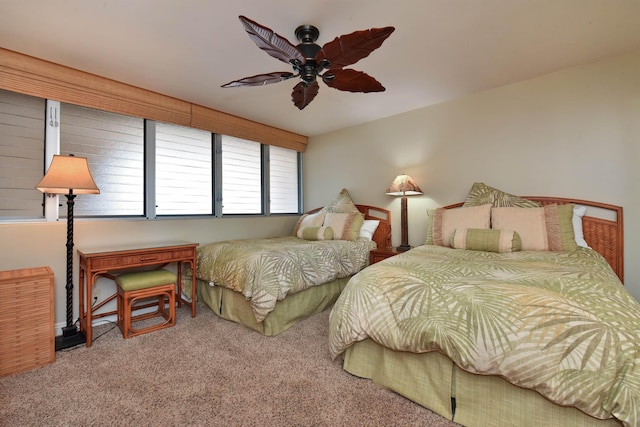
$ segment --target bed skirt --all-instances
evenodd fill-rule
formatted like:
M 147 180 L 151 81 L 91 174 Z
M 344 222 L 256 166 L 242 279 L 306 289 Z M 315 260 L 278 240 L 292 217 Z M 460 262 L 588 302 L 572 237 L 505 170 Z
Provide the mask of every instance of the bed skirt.
M 321 285 L 312 287 L 300 292 L 289 295 L 283 300 L 277 302 L 274 310 L 261 322 L 257 322 L 249 303 L 241 293 L 219 286 L 209 286 L 207 282 L 197 280 L 197 291 L 198 301 L 205 305 L 221 318 L 239 323 L 266 336 L 274 336 L 285 330 L 301 320 L 320 312 L 333 305 L 351 277 L 346 277 Z
M 515 386 L 498 377 L 470 374 L 458 368 L 445 356 L 437 352 L 418 354 L 394 351 L 381 346 L 369 339 L 365 339 L 348 348 L 344 354 L 344 369 L 355 376 L 371 379 L 377 384 L 394 391 L 446 418 L 466 426 L 529 426 L 533 427 L 544 426 L 582 427 L 593 426 L 618 426 L 622 424 L 613 419 L 600 420 L 587 415 L 575 408 L 556 405 L 546 399 L 536 392 Z M 455 398 L 455 413 L 451 406 Z

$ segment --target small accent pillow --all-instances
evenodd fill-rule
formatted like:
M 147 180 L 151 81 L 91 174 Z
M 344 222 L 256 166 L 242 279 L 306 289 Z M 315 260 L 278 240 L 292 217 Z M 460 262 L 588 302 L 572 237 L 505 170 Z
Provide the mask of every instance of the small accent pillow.
M 455 229 L 451 237 L 450 246 L 455 249 L 461 249 L 502 253 L 519 251 L 521 248 L 521 239 L 517 232 L 511 231 L 492 229 Z
M 428 217 L 427 230 L 427 237 L 425 243 L 429 245 L 450 246 L 451 235 L 456 228 L 467 228 L 490 229 L 491 204 L 486 204 L 481 206 L 465 207 L 450 209 L 438 208 L 434 210 L 427 210 Z
M 373 235 L 377 229 L 379 225 L 380 220 L 364 220 L 362 227 L 360 228 L 359 237 L 361 238 L 365 238 L 368 240 L 372 240 Z
M 319 211 L 327 213 L 329 212 L 340 213 L 358 213 L 360 212 L 356 205 L 353 202 L 347 190 L 344 187 L 340 192 L 338 196 L 328 204 Z
M 321 227 L 303 227 L 299 229 L 297 233 L 297 237 L 307 240 L 332 240 L 334 236 L 333 228 L 329 227 L 319 226 Z
M 573 210 L 573 204 L 560 205 L 550 204 L 543 207 L 533 208 L 505 207 L 494 207 L 491 212 L 492 224 L 493 229 L 515 230 L 520 236 L 522 241 L 522 250 L 572 251 L 578 249 L 575 241 L 572 222 Z
M 360 230 L 364 221 L 364 214 L 360 213 L 344 213 L 328 212 L 325 216 L 323 226 L 332 228 L 334 233 L 334 240 L 357 240 L 359 235 Z
M 296 237 L 300 228 L 311 227 L 318 227 L 322 225 L 324 221 L 325 213 L 323 212 L 319 212 L 312 214 L 303 214 L 298 220 L 293 230 L 292 235 Z
M 540 203 L 533 201 L 511 194 L 499 190 L 480 182 L 474 183 L 463 204 L 463 207 L 476 206 L 483 205 L 488 203 L 493 205 L 495 207 L 541 207 Z

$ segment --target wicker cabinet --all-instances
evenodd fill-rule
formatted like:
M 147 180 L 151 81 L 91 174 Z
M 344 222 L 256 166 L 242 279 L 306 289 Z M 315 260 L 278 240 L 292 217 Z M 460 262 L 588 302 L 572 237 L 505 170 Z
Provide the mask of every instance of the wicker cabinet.
M 48 267 L 37 267 L 17 270 L 4 271 L 0 272 L 0 377 L 24 371 L 51 363 L 55 361 L 54 308 L 54 278 L 52 270 Z

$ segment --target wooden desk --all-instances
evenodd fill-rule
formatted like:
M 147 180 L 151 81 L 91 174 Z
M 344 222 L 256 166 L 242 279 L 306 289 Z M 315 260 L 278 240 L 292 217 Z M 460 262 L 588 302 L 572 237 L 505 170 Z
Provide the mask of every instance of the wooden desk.
M 86 346 L 90 347 L 92 343 L 92 319 L 116 314 L 116 311 L 95 314 L 93 313 L 115 298 L 115 294 L 96 305 L 92 307 L 92 290 L 97 276 L 103 276 L 114 280 L 115 276 L 109 273 L 121 270 L 149 266 L 156 266 L 160 269 L 173 262 L 177 262 L 179 306 L 183 303 L 191 306 L 193 318 L 196 314 L 196 278 L 194 273 L 192 276 L 192 297 L 191 302 L 182 299 L 181 262 L 189 263 L 194 272 L 196 268 L 196 251 L 197 243 L 181 242 L 168 242 L 166 243 L 154 243 L 146 245 L 136 245 L 128 248 L 122 247 L 108 249 L 102 248 L 87 250 L 78 250 L 79 258 L 79 297 L 80 329 L 86 334 Z

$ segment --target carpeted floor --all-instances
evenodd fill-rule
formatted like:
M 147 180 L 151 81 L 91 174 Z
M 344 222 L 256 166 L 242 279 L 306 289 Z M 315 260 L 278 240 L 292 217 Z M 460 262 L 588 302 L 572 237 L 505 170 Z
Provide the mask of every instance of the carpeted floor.
M 347 426 L 453 426 L 457 425 L 398 395 L 376 385 L 371 381 L 354 377 L 341 369 L 341 360 L 330 361 L 327 345 L 329 310 L 314 316 L 275 337 L 265 337 L 242 326 L 219 319 L 207 309 L 199 305 L 197 318 L 191 318 L 189 308 L 179 309 L 177 326 L 125 340 L 113 325 L 104 325 L 94 329 L 96 340 L 91 348 L 81 347 L 56 353 L 56 362 L 51 365 L 0 379 L 0 426 L 120 426 L 125 425 L 148 426 Z

